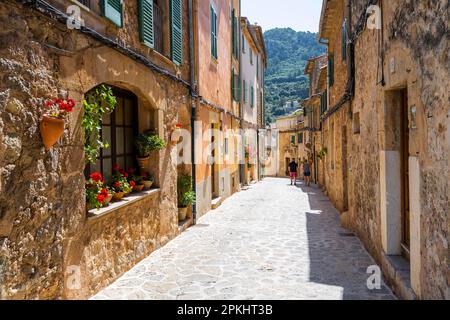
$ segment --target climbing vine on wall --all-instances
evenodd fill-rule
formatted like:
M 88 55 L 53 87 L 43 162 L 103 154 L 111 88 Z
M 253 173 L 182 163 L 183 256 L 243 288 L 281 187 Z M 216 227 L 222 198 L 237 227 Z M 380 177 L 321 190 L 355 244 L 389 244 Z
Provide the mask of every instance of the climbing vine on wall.
M 116 98 L 113 94 L 112 89 L 104 85 L 100 85 L 87 93 L 83 105 L 84 113 L 82 122 L 82 126 L 85 132 L 85 160 L 86 164 L 92 164 L 96 162 L 100 154 L 100 150 L 103 148 L 109 148 L 108 142 L 103 140 L 101 136 L 102 120 L 104 115 L 112 113 L 117 103 Z

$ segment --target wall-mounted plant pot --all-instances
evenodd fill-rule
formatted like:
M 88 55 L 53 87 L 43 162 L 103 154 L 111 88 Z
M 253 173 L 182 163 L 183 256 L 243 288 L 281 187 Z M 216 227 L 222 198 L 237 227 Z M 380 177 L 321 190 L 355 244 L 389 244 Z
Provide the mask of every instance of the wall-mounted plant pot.
M 40 122 L 40 129 L 41 135 L 46 151 L 50 150 L 59 139 L 62 135 L 64 131 L 64 119 L 59 119 L 52 117 L 47 116 L 43 116 Z
M 186 207 L 184 208 L 178 208 L 178 218 L 180 222 L 186 220 L 187 214 L 187 210 L 188 208 Z
M 144 183 L 144 188 L 145 190 L 149 190 L 152 186 L 153 185 L 153 181 L 146 181 L 142 182 Z
M 140 169 L 144 172 L 147 171 L 149 165 L 149 161 L 150 157 L 148 155 L 147 157 L 140 158 L 142 157 L 137 157 L 138 164 Z

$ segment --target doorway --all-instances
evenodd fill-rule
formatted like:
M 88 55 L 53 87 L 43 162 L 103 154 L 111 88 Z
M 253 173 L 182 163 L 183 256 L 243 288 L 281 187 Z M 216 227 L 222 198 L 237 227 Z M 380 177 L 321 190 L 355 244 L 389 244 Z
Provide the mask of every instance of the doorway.
M 347 136 L 347 127 L 343 125 L 342 130 L 342 165 L 343 187 L 343 206 L 342 211 L 346 213 L 349 209 L 348 190 L 348 174 L 347 153 L 348 149 Z
M 215 129 L 217 128 L 216 124 L 211 124 L 211 156 L 212 162 L 210 165 L 211 190 L 211 195 L 212 199 L 215 199 L 219 197 L 218 192 L 216 174 L 216 165 L 217 161 L 216 156 L 216 150 L 217 146 L 215 134 Z
M 405 89 L 399 92 L 399 104 L 401 107 L 401 129 L 400 140 L 401 148 L 400 146 L 401 176 L 401 186 L 402 212 L 401 216 L 402 236 L 402 240 L 401 244 L 402 250 L 402 255 L 409 260 L 410 252 L 410 213 L 409 178 L 409 144 L 408 107 L 407 90 Z

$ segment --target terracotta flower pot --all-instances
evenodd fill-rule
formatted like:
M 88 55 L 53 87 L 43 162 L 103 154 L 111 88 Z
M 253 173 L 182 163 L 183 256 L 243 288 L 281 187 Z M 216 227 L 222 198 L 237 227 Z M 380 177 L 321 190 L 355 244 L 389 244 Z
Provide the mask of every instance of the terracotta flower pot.
M 149 157 L 145 157 L 143 158 L 137 157 L 137 159 L 140 169 L 145 172 L 148 168 L 149 164 L 149 161 L 150 157 L 148 156 Z
M 153 181 L 146 181 L 142 182 L 144 183 L 144 188 L 145 190 L 149 190 L 152 186 L 153 185 Z
M 106 197 L 103 203 L 103 206 L 106 207 L 107 207 L 112 200 L 113 198 L 113 194 L 110 193 L 108 196 L 109 197 Z
M 123 192 L 116 192 L 115 194 L 114 192 L 113 199 L 115 201 L 119 201 L 123 199 L 125 195 L 125 193 Z
M 187 213 L 187 209 L 189 208 L 185 207 L 187 208 L 178 208 L 178 217 L 179 221 L 184 221 L 186 219 Z
M 141 185 L 137 185 L 133 187 L 133 191 L 136 192 L 140 192 L 144 189 L 144 185 L 143 184 Z
M 62 135 L 64 131 L 64 120 L 55 118 L 48 116 L 43 116 L 40 122 L 40 129 L 41 135 L 46 151 L 50 150 Z

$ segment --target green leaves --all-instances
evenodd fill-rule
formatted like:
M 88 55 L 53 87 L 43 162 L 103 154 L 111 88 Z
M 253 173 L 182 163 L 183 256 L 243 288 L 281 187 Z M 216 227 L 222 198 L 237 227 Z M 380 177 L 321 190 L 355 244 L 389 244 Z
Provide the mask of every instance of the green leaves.
M 264 35 L 268 58 L 268 66 L 265 76 L 266 120 L 270 123 L 275 117 L 287 114 L 293 111 L 285 108 L 285 103 L 289 101 L 295 101 L 309 97 L 309 82 L 308 78 L 304 73 L 307 60 L 312 57 L 322 55 L 325 51 L 325 47 L 320 45 L 317 41 L 315 33 L 307 32 L 297 32 L 288 28 L 281 29 L 277 28 L 265 32 Z
M 82 121 L 82 126 L 85 132 L 85 164 L 95 164 L 100 154 L 100 150 L 104 148 L 109 148 L 109 143 L 102 140 L 101 132 L 103 115 L 112 113 L 117 103 L 117 101 L 113 93 L 111 88 L 104 85 L 100 85 L 86 94 L 86 98 L 83 102 L 83 107 L 84 113 Z
M 143 158 L 149 156 L 151 151 L 157 151 L 161 150 L 166 147 L 166 142 L 161 138 L 157 135 L 145 134 L 141 134 L 136 138 L 135 143 L 138 150 L 139 156 Z
M 178 197 L 178 205 L 180 208 L 184 208 L 189 206 L 195 203 L 196 199 L 196 195 L 194 191 L 192 189 L 192 176 L 186 174 L 182 174 L 184 175 L 179 176 L 177 185 Z

